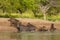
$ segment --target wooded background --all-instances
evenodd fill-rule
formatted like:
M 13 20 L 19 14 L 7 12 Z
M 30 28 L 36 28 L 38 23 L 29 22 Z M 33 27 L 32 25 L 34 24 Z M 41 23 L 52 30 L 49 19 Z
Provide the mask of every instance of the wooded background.
M 0 0 L 0 17 L 7 18 L 11 17 L 18 18 L 37 18 L 47 20 L 49 20 L 52 21 L 50 20 L 55 21 L 59 21 L 60 19 L 60 0 Z

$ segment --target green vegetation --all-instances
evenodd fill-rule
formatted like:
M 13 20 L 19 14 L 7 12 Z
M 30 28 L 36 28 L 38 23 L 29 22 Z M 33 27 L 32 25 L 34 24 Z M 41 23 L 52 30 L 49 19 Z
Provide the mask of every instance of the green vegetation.
M 37 18 L 47 20 L 53 21 L 57 20 L 58 22 L 60 19 L 60 0 L 28 0 L 30 1 L 26 0 L 0 0 L 0 17 L 7 18 L 11 17 L 16 18 Z

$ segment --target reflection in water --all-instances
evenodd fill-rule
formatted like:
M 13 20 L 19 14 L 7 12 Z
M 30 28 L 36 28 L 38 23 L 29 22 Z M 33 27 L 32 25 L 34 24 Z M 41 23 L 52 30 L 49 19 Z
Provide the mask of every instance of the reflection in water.
M 55 40 L 55 35 L 51 35 L 50 38 L 50 40 Z
M 19 33 L 10 33 L 10 38 L 12 39 L 21 40 L 22 38 L 21 34 Z
M 39 33 L 30 33 L 27 32 L 23 33 L 16 33 L 15 35 L 15 32 L 13 36 L 13 33 L 10 37 L 13 39 L 20 40 L 60 40 L 59 36 L 60 38 L 59 34 L 60 36 L 60 34 L 54 33 L 53 32 L 49 33 L 43 33 L 45 32 Z
M 32 33 L 27 32 L 24 32 L 20 33 L 0 33 L 0 39 L 4 40 L 2 39 L 7 40 L 9 39 L 10 40 L 60 40 L 60 32 L 52 32 L 54 33 L 50 32 L 34 32 L 36 33 L 30 32 Z

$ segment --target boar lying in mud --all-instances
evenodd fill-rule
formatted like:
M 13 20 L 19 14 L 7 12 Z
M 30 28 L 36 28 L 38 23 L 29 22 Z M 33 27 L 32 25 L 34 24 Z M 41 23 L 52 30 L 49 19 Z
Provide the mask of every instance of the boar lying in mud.
M 30 32 L 35 31 L 36 27 L 29 23 L 25 26 L 23 25 L 22 24 L 20 21 L 14 18 L 11 18 L 7 21 L 10 21 L 10 26 L 15 26 L 13 27 L 17 28 L 18 32 L 23 32 L 21 31 L 25 32 L 24 31 Z
M 7 21 L 10 21 L 10 26 L 14 26 L 18 31 L 19 32 L 35 32 L 37 28 L 33 25 L 29 23 L 25 26 L 26 25 L 24 25 L 18 20 L 14 18 L 11 18 Z M 53 25 L 52 23 L 50 29 L 46 29 L 46 27 L 45 26 L 41 27 L 38 31 L 41 31 L 39 32 L 44 31 L 42 32 L 47 31 L 49 30 L 50 31 L 55 31 L 57 29 L 54 27 L 54 23 Z
M 27 27 L 27 30 L 28 32 L 32 32 L 36 31 L 36 27 L 33 25 L 29 23 L 28 23 L 26 27 Z
M 14 19 L 16 18 L 11 18 L 7 21 L 10 21 L 10 26 L 13 26 L 17 28 L 18 30 L 19 31 L 20 31 L 19 22 L 20 24 L 19 20 Z
M 38 31 L 48 31 L 45 26 L 41 27 L 40 28 Z
M 54 24 L 51 24 L 50 29 L 46 29 L 46 26 L 40 27 L 41 28 L 37 31 L 44 31 L 42 32 L 47 31 L 51 31 L 52 32 L 56 30 L 56 27 L 55 29 Z
M 7 21 L 10 21 L 10 26 L 15 26 L 15 24 L 16 24 L 20 21 L 13 18 L 11 18 Z

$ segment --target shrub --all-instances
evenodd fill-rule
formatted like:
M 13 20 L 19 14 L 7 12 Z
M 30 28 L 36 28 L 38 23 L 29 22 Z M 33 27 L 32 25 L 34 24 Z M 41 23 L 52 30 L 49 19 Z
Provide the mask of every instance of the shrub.
M 5 13 L 3 14 L 4 13 L 0 14 L 0 17 L 7 18 L 11 17 L 16 18 L 20 18 L 21 16 L 21 14 L 17 13 Z
M 47 16 L 47 19 L 50 21 L 56 21 L 56 15 L 54 16 Z
M 20 18 L 21 16 L 21 14 L 19 13 L 12 13 L 8 16 L 15 18 Z
M 22 14 L 22 18 L 35 18 L 35 17 L 32 11 L 27 11 Z
M 43 19 L 43 14 L 42 13 L 38 13 L 37 15 L 36 13 L 36 18 L 41 19 Z

